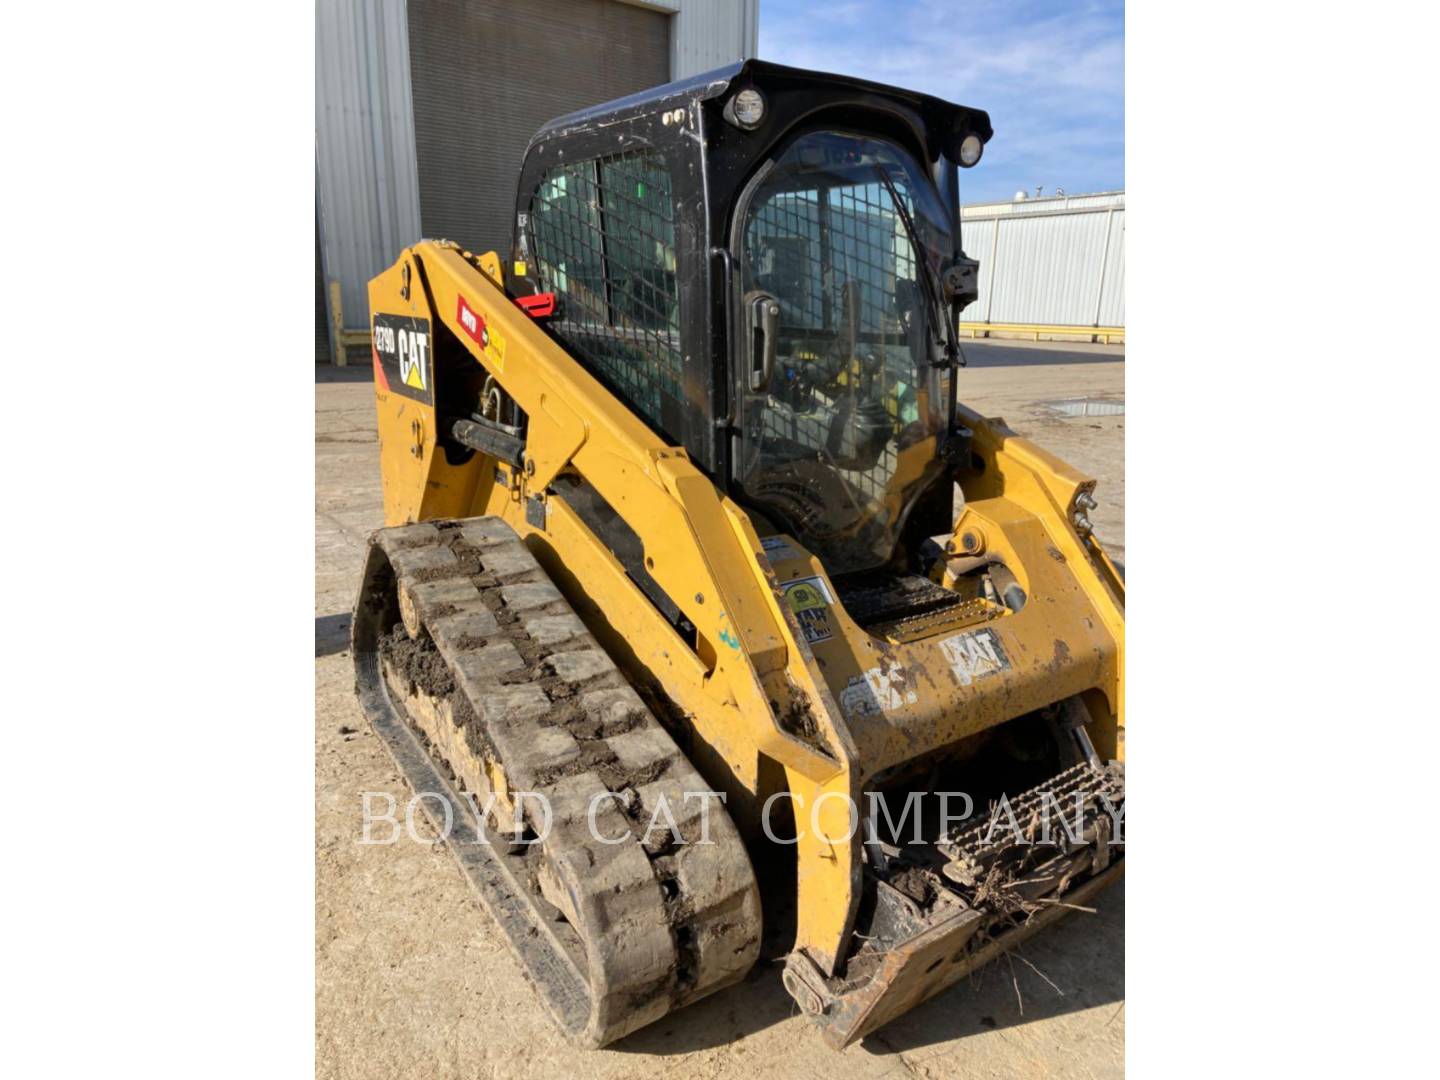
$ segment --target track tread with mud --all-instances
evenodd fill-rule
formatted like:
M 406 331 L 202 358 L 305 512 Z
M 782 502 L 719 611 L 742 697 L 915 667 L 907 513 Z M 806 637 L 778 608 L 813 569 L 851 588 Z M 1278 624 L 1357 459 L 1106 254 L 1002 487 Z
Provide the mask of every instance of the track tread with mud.
M 464 788 L 477 802 L 458 804 L 449 843 L 562 1030 L 582 1046 L 602 1046 L 744 976 L 758 956 L 762 920 L 754 875 L 737 830 L 706 784 L 591 634 L 510 526 L 490 517 L 422 523 L 380 530 L 373 537 L 353 627 L 358 692 L 372 722 L 415 791 Z M 504 791 L 544 793 L 552 810 L 549 825 L 534 817 L 537 800 L 520 801 L 541 842 L 524 848 L 466 842 L 484 830 L 474 811 L 499 783 Z M 655 816 L 663 798 L 684 841 L 676 843 L 665 815 Z

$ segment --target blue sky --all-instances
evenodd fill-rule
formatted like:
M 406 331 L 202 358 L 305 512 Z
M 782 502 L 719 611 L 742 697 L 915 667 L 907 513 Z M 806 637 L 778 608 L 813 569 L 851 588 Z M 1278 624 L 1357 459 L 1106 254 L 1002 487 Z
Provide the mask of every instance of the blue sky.
M 760 0 L 759 57 L 779 63 L 858 76 L 920 91 L 989 112 L 995 132 L 978 167 L 961 172 L 961 198 L 966 203 L 1010 198 L 1018 189 L 1043 185 L 1047 195 L 1059 187 L 1072 194 L 1124 188 L 1124 2 L 1052 2 L 1021 0 Z

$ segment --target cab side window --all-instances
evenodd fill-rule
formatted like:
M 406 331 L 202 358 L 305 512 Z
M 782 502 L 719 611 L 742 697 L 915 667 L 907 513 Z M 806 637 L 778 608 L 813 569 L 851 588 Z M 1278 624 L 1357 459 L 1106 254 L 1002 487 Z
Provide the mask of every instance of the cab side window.
M 665 437 L 678 442 L 683 428 L 682 356 L 680 347 L 673 202 L 669 172 L 662 157 L 651 149 L 560 165 L 544 175 L 533 198 L 530 213 L 531 247 L 544 289 L 555 292 L 560 303 L 556 318 L 546 325 L 597 375 Z

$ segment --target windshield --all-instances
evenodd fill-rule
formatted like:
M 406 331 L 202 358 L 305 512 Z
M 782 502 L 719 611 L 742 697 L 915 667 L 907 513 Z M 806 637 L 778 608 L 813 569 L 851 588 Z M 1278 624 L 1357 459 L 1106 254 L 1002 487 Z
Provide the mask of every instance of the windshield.
M 934 286 L 941 260 L 952 249 L 947 215 L 928 178 L 908 153 L 888 141 L 834 132 L 815 132 L 799 138 L 775 163 L 751 196 L 742 224 L 742 286 L 748 310 L 757 298 L 778 301 L 774 360 L 760 389 L 741 376 L 743 445 L 737 461 L 737 478 L 744 494 L 815 552 L 832 575 L 876 566 L 889 560 L 911 505 L 940 471 L 935 436 L 945 430 L 950 371 L 940 366 L 945 350 L 944 304 Z

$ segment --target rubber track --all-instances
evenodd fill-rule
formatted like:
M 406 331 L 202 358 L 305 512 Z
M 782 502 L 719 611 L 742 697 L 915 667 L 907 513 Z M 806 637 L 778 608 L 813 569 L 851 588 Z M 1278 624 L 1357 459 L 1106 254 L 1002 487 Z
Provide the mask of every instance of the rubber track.
M 487 517 L 401 526 L 374 534 L 356 612 L 353 640 L 358 692 L 375 727 L 415 791 L 448 791 L 456 812 L 449 844 L 561 1029 L 579 1046 L 600 1047 L 742 977 L 758 958 L 761 918 L 755 879 L 740 837 L 718 801 L 709 799 L 708 843 L 702 843 L 701 798 L 683 796 L 711 790 L 604 652 L 512 529 L 500 519 Z M 454 789 L 465 787 L 483 804 L 488 785 L 485 764 L 499 762 L 509 791 L 543 792 L 553 814 L 544 841 L 519 854 L 473 840 L 481 827 Z M 398 592 L 412 599 L 425 631 L 413 642 L 400 625 Z M 686 843 L 675 844 L 665 820 L 640 841 L 663 795 Z M 596 796 L 595 831 L 587 817 Z

